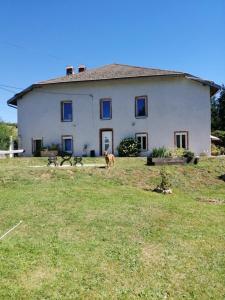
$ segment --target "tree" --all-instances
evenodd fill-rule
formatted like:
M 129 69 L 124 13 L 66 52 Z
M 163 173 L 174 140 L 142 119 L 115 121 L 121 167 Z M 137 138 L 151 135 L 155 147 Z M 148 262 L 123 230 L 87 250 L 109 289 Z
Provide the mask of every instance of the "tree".
M 10 140 L 10 136 L 13 136 L 13 139 L 15 139 L 17 134 L 15 125 L 11 125 L 7 124 L 2 121 L 0 121 L 0 150 L 8 150 L 9 148 Z
M 224 130 L 225 132 L 225 86 L 223 85 L 219 95 L 220 96 L 216 97 L 215 96 L 211 98 L 211 125 L 212 131 L 217 130 Z
M 211 127 L 212 131 L 215 130 L 217 130 L 219 127 L 219 122 L 218 109 L 219 111 L 218 106 L 218 99 L 214 96 L 212 97 L 211 98 Z
M 223 130 L 225 130 L 225 87 L 223 86 L 218 99 L 218 114 L 219 124 L 218 129 Z

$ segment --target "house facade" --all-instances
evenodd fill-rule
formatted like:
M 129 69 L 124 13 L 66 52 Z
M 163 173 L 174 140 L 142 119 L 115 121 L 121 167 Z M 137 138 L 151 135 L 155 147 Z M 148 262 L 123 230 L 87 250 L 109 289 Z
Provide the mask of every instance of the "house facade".
M 75 74 L 72 67 L 67 69 L 67 75 L 62 77 L 34 84 L 7 101 L 9 105 L 17 108 L 18 114 L 18 129 L 19 147 L 25 149 L 25 155 L 32 156 L 41 148 L 57 143 L 64 151 L 71 152 L 75 155 L 88 155 L 94 151 L 97 156 L 106 151 L 117 154 L 117 148 L 122 139 L 128 137 L 136 137 L 140 143 L 141 155 L 148 155 L 154 147 L 181 148 L 189 149 L 197 154 L 204 153 L 210 155 L 211 142 L 210 137 L 211 128 L 210 107 L 210 97 L 218 91 L 219 86 L 212 82 L 204 80 L 186 73 L 113 64 L 94 69 L 87 70 L 83 66 Z

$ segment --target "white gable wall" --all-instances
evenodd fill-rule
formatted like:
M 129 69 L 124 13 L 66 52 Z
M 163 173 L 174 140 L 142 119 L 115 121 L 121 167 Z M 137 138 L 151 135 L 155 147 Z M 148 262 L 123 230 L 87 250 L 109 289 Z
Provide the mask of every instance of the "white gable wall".
M 89 144 L 88 151 L 94 149 L 99 156 L 99 130 L 103 128 L 112 128 L 114 137 L 114 152 L 123 137 L 133 136 L 140 132 L 147 132 L 149 151 L 154 147 L 164 146 L 168 148 L 174 148 L 174 131 L 189 131 L 189 149 L 198 154 L 202 152 L 210 153 L 210 94 L 209 87 L 183 78 L 163 78 L 153 79 L 141 78 L 139 79 L 129 79 L 79 83 L 59 84 L 36 89 L 25 95 L 22 99 L 18 100 L 18 122 L 20 141 L 20 146 L 26 150 L 26 155 L 32 155 L 32 139 L 43 138 L 44 146 L 53 143 L 61 144 L 61 136 L 66 135 L 72 135 L 74 144 L 74 154 L 82 155 L 84 144 Z M 148 117 L 144 119 L 135 119 L 135 96 L 148 95 Z M 60 102 L 64 100 L 73 100 L 73 122 L 61 122 Z M 100 120 L 100 106 L 99 102 L 101 98 L 112 98 L 112 120 Z

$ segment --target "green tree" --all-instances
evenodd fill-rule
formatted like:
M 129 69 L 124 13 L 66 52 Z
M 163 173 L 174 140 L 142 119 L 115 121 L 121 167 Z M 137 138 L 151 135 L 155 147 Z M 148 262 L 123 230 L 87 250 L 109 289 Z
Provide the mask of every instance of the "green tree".
M 10 142 L 10 136 L 14 136 L 13 137 L 14 140 L 16 137 L 16 129 L 15 125 L 11 125 L 7 124 L 2 121 L 0 121 L 0 150 L 8 150 Z
M 211 130 L 214 131 L 212 130 L 217 130 L 219 127 L 219 117 L 218 113 L 219 109 L 218 102 L 218 97 L 217 99 L 214 95 L 214 97 L 211 97 Z
M 225 86 L 223 86 L 218 99 L 218 114 L 219 124 L 218 129 L 223 130 L 224 132 L 225 128 Z

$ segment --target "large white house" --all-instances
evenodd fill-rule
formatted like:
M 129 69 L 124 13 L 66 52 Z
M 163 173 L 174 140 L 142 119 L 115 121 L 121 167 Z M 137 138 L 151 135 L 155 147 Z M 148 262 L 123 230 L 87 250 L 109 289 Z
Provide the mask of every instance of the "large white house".
M 65 76 L 37 83 L 32 85 L 7 101 L 9 105 L 17 108 L 18 116 L 19 147 L 25 149 L 25 155 L 31 156 L 42 147 L 58 143 L 64 151 L 71 152 L 75 155 L 81 155 L 94 149 L 96 155 L 101 155 L 104 150 L 117 154 L 117 148 L 121 140 L 126 137 L 136 137 L 140 142 L 142 155 L 147 155 L 152 148 L 164 146 L 168 148 L 181 147 L 192 150 L 197 154 L 204 152 L 209 155 L 211 143 L 210 138 L 211 125 L 210 110 L 210 97 L 216 93 L 220 87 L 213 82 L 185 73 L 181 72 L 139 67 L 117 64 L 112 64 L 88 70 L 84 66 L 80 66 L 76 73 L 72 67 L 67 67 Z

